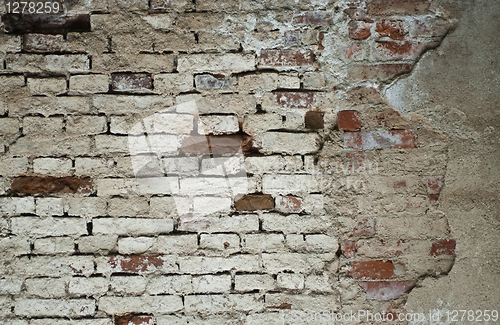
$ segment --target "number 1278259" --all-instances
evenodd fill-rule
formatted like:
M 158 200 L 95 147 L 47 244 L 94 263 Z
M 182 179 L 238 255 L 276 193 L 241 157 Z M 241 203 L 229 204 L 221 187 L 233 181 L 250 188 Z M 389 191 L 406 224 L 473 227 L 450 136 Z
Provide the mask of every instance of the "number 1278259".
M 57 13 L 61 10 L 59 2 L 27 2 L 21 1 L 19 2 L 7 2 L 6 5 L 7 13 L 25 14 L 29 13 L 30 14 L 50 14 Z

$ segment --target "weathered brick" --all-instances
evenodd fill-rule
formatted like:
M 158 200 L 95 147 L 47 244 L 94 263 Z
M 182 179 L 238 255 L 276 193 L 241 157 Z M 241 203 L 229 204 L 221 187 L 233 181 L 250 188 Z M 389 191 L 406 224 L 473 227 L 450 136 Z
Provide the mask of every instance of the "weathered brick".
M 321 186 L 321 177 L 314 175 L 297 174 L 293 175 L 278 175 L 266 174 L 263 178 L 263 192 L 267 194 L 279 194 L 283 195 L 294 194 L 302 194 L 307 193 L 318 192 Z
M 337 114 L 337 125 L 339 129 L 339 130 L 350 131 L 355 131 L 360 129 L 361 127 L 361 115 L 359 111 L 353 110 L 342 110 L 344 111 L 339 111 Z
M 266 308 L 273 310 L 274 309 L 289 309 L 313 312 L 321 312 L 325 310 L 335 310 L 340 307 L 339 297 L 332 295 L 310 295 L 273 293 L 271 294 L 266 294 Z
M 366 59 L 367 57 L 368 49 L 367 51 L 367 46 L 365 43 L 359 42 L 353 42 L 350 46 L 344 49 L 344 55 L 345 57 L 354 61 L 361 61 Z
M 118 235 L 98 235 L 96 236 L 83 236 L 79 238 L 78 243 L 79 252 L 84 253 L 98 253 L 103 255 L 107 254 L 114 249 L 117 243 Z
M 301 50 L 269 50 L 263 49 L 260 54 L 259 67 L 295 67 L 310 66 L 313 64 L 315 57 L 313 51 Z
M 355 40 L 363 40 L 368 39 L 371 35 L 371 24 L 361 21 L 350 21 L 349 24 L 349 38 Z
M 23 50 L 27 52 L 36 52 L 40 53 L 49 52 L 60 52 L 66 49 L 66 45 L 64 41 L 63 35 L 58 35 L 36 34 L 30 33 L 23 35 Z
M 65 177 L 52 177 L 48 176 L 44 177 L 18 177 L 13 179 L 11 187 L 13 193 L 33 194 L 46 193 L 90 193 L 92 186 L 92 180 L 89 178 Z
M 235 275 L 235 291 L 245 292 L 257 290 L 273 290 L 275 287 L 275 282 L 272 276 L 267 274 L 246 274 L 242 275 Z
M 21 291 L 21 287 L 23 283 L 24 282 L 20 279 L 0 279 L 0 293 L 3 294 L 19 294 Z
M 329 218 L 322 216 L 323 217 L 318 217 L 295 215 L 283 216 L 276 214 L 264 214 L 262 218 L 263 224 L 263 229 L 267 231 L 279 231 L 285 233 L 316 233 L 323 232 L 331 226 L 332 222 Z
M 399 256 L 413 252 L 415 248 L 424 250 L 429 247 L 424 248 L 418 243 L 413 242 L 404 240 L 393 241 L 384 241 L 377 239 L 368 239 L 366 240 L 360 240 L 354 243 L 355 247 L 353 249 L 359 254 L 367 257 L 382 258 L 395 257 Z
M 111 76 L 111 89 L 118 92 L 137 91 L 152 90 L 153 84 L 151 74 L 139 73 L 112 73 Z
M 15 198 L 7 197 L 2 197 L 0 200 L 0 213 L 3 215 L 14 216 L 24 214 L 35 214 L 35 201 L 33 197 L 13 197 Z
M 328 292 L 332 293 L 333 291 L 332 285 L 329 282 L 329 277 L 325 274 L 321 275 L 310 275 L 305 278 L 305 288 L 316 292 Z
M 106 274 L 113 273 L 134 273 L 145 274 L 157 272 L 166 273 L 172 273 L 177 272 L 179 268 L 177 264 L 177 257 L 170 255 L 155 255 L 145 256 L 133 255 L 129 256 L 119 255 L 110 257 L 108 256 L 99 257 L 96 261 L 97 265 L 97 272 Z
M 31 258 L 23 257 L 15 261 L 15 262 L 12 266 L 12 270 L 19 270 L 23 276 L 34 276 L 55 277 L 59 277 L 65 275 L 81 275 L 88 276 L 94 272 L 94 258 L 90 256 L 74 256 L 60 257 L 62 256 L 54 257 L 36 256 Z
M 182 235 L 180 236 L 160 236 L 156 238 L 148 237 L 131 237 L 121 238 L 118 242 L 118 249 L 121 254 L 140 254 L 148 251 L 148 252 L 164 254 L 186 254 L 195 252 L 198 247 L 196 235 Z
M 374 261 L 364 261 L 366 262 L 355 261 L 349 262 L 352 266 L 352 270 L 348 270 L 348 274 L 357 279 L 361 278 L 366 277 L 373 279 L 389 279 L 401 274 L 400 266 L 398 264 L 394 264 L 391 260 L 387 261 L 376 260 Z
M 36 198 L 36 214 L 39 216 L 61 216 L 64 214 L 63 199 L 61 198 Z
M 39 114 L 47 117 L 53 115 L 83 114 L 87 114 L 91 113 L 90 103 L 89 99 L 81 97 L 70 97 L 66 96 L 60 97 L 54 97 L 28 97 L 22 99 L 10 108 L 9 113 L 12 116 L 22 116 L 32 114 Z M 38 120 L 43 121 L 43 118 L 37 117 L 32 117 L 31 120 Z M 58 117 L 44 121 L 52 121 L 52 123 L 57 119 L 62 119 Z M 47 125 L 45 129 L 51 129 Z M 51 123 L 41 122 L 50 125 Z M 27 117 L 24 119 L 29 119 L 31 117 Z
M 210 233 L 215 232 L 248 232 L 257 231 L 259 228 L 258 215 L 241 215 L 243 216 L 221 217 L 184 218 L 179 221 L 178 230 L 182 231 L 197 232 L 206 232 Z
M 396 15 L 400 14 L 405 15 L 410 15 L 423 14 L 427 12 L 430 4 L 428 0 L 392 0 L 388 1 L 382 0 L 371 0 L 367 2 L 367 8 L 368 14 L 377 16 L 380 15 Z
M 67 91 L 66 86 L 66 78 L 28 78 L 27 85 L 29 92 L 33 95 L 56 95 L 65 93 Z
M 359 285 L 365 290 L 367 299 L 378 300 L 391 300 L 396 299 L 400 297 L 404 294 L 409 291 L 415 286 L 415 282 L 411 281 L 375 281 L 371 282 L 360 282 Z
M 55 175 L 60 175 L 69 174 L 72 168 L 73 163 L 71 159 L 55 158 L 38 158 L 33 161 L 33 171 L 38 174 Z
M 367 218 L 357 223 L 357 224 L 354 228 L 351 234 L 351 235 L 356 237 L 359 236 L 372 236 L 376 234 L 376 219 L 374 218 Z
M 286 289 L 294 290 L 303 289 L 304 287 L 304 275 L 300 274 L 288 273 L 279 273 L 277 276 L 277 283 L 278 287 Z
M 324 127 L 324 117 L 325 113 L 324 112 L 316 111 L 309 111 L 305 113 L 304 123 L 306 128 L 309 129 L 316 129 L 314 130 L 323 129 Z
M 87 197 L 69 197 L 64 200 L 66 205 L 65 209 L 68 213 L 68 215 L 73 216 L 91 217 L 104 216 L 106 213 L 106 202 L 103 198 Z
M 344 144 L 346 148 L 370 150 L 373 149 L 382 149 L 386 148 L 390 149 L 415 148 L 415 134 L 410 130 L 391 130 L 389 131 L 354 132 L 348 132 L 344 133 Z
M 275 200 L 276 208 L 278 211 L 286 213 L 299 213 L 303 211 L 302 202 L 302 198 L 294 196 L 277 196 Z
M 200 75 L 196 75 L 195 80 L 197 89 L 205 90 L 222 89 L 226 89 L 235 83 L 236 79 L 234 78 L 227 78 L 223 75 L 202 74 Z
M 50 238 L 44 238 L 35 240 L 34 247 L 34 253 L 39 254 L 53 254 L 70 253 L 74 253 L 74 242 L 72 238 L 66 237 L 54 237 Z
M 153 178 L 145 178 L 137 179 L 133 178 L 111 179 L 100 179 L 96 181 L 97 189 L 97 195 L 101 197 L 112 196 L 116 195 L 120 196 L 133 195 L 141 195 L 152 194 L 150 195 L 172 194 L 172 192 L 178 192 L 178 179 L 174 177 L 157 177 Z
M 75 75 L 70 77 L 69 82 L 69 87 L 70 93 L 79 94 L 104 93 L 108 92 L 110 83 L 108 75 L 101 75 L 97 74 L 95 75 Z
M 147 293 L 155 295 L 160 294 L 184 294 L 193 292 L 192 277 L 191 275 L 170 275 L 166 276 L 158 276 L 153 278 L 148 281 L 147 286 Z
M 15 304 L 14 311 L 16 315 L 23 316 L 37 317 L 42 316 L 76 317 L 80 316 L 90 316 L 94 314 L 96 309 L 95 301 L 90 299 L 78 299 L 66 300 L 46 299 L 48 300 L 40 299 L 18 299 Z
M 240 237 L 235 234 L 201 234 L 200 239 L 200 248 L 230 252 L 240 251 Z
M 90 14 L 55 15 L 39 14 L 30 15 L 26 14 L 19 15 L 15 14 L 4 14 L 2 18 L 5 30 L 9 33 L 45 32 L 54 34 L 59 33 L 61 34 L 71 32 L 90 32 L 91 27 L 90 24 Z
M 21 72 L 38 73 L 42 72 L 55 73 L 62 73 L 66 72 L 75 73 L 89 71 L 90 67 L 89 58 L 87 55 L 73 54 L 56 55 L 50 54 L 44 55 L 32 54 L 8 54 L 5 60 L 8 71 Z
M 116 297 L 106 296 L 99 299 L 98 303 L 99 309 L 110 315 L 132 313 L 152 313 L 169 314 L 183 309 L 183 305 L 181 297 L 168 295 L 164 296 L 129 297 Z
M 144 325 L 153 325 L 154 323 L 154 318 L 151 316 L 145 316 L 129 315 L 125 315 L 123 316 L 119 316 L 115 317 L 115 324 L 118 325 L 137 325 L 135 324 Z
M 288 253 L 280 253 L 268 254 L 266 253 L 262 254 L 262 259 L 264 270 L 269 273 L 276 274 L 280 272 L 308 273 L 312 271 L 319 271 L 323 269 L 328 261 L 331 261 L 336 258 L 335 252 L 328 254 L 310 254 Z
M 406 34 L 404 29 L 403 22 L 400 20 L 382 20 L 381 22 L 377 22 L 375 30 L 379 35 L 380 36 L 387 36 L 395 40 L 403 40 L 403 39 L 405 35 Z
M 263 302 L 259 295 L 255 294 L 231 294 L 229 295 L 190 295 L 185 297 L 185 305 L 186 311 L 190 313 L 195 312 L 213 312 L 211 313 L 222 312 L 260 310 L 263 310 Z
M 31 253 L 30 240 L 26 237 L 15 236 L 11 237 L 0 237 L 0 249 L 8 256 L 12 254 L 12 256 L 17 256 Z
M 251 314 L 247 315 L 245 324 L 251 325 L 268 324 L 284 324 L 285 322 L 285 318 L 284 314 L 280 313 L 260 313 L 258 314 Z
M 63 319 L 46 318 L 42 319 L 33 319 L 29 322 L 33 325 L 113 325 L 112 320 L 107 318 L 78 319 L 66 320 Z M 13 325 L 18 325 L 18 324 L 12 324 Z M 19 324 L 20 325 L 25 325 L 23 324 Z
M 75 296 L 82 296 L 101 295 L 105 294 L 108 290 L 109 282 L 106 278 L 87 278 L 80 277 L 76 278 L 72 278 L 69 282 L 68 293 Z
M 118 217 L 123 217 L 140 216 L 144 216 L 148 214 L 149 210 L 149 206 L 148 199 L 144 197 L 137 197 L 133 198 L 126 198 L 128 199 L 120 198 L 111 198 L 108 202 L 108 207 L 107 211 L 109 216 Z
M 263 135 L 262 146 L 262 152 L 265 153 L 302 154 L 314 153 L 320 149 L 320 140 L 318 134 L 314 133 L 296 133 L 274 132 L 267 132 Z M 297 147 L 295 143 L 302 143 L 304 146 Z
M 441 37 L 445 36 L 448 32 L 451 26 L 451 22 L 441 18 L 426 17 L 421 19 L 414 18 L 410 23 L 410 34 L 415 37 L 423 36 L 426 37 Z
M 286 240 L 287 246 L 296 251 L 319 252 L 336 252 L 338 249 L 338 242 L 336 238 L 326 235 L 320 234 L 315 235 L 287 235 Z
M 192 278 L 193 291 L 197 293 L 218 293 L 229 292 L 231 289 L 231 275 L 204 275 L 202 276 L 196 276 Z
M 92 66 L 93 70 L 101 72 L 117 71 L 148 72 L 173 72 L 175 67 L 174 62 L 174 56 L 166 54 L 138 54 L 134 55 L 122 54 L 110 54 L 104 53 L 93 57 Z
M 49 218 L 27 217 L 12 218 L 12 233 L 18 235 L 29 235 L 52 236 L 75 235 L 80 235 L 87 234 L 87 229 L 85 220 L 78 218 Z
M 389 64 L 362 65 L 354 65 L 349 68 L 348 71 L 350 78 L 356 81 L 362 81 L 376 79 L 383 81 L 389 80 L 394 78 L 402 74 L 411 72 L 413 68 L 413 64 L 403 63 L 396 63 L 392 64 L 388 63 Z
M 195 137 L 189 137 L 183 140 L 180 149 L 181 153 L 187 154 L 191 153 L 198 154 L 221 154 L 230 153 L 234 154 L 240 152 L 248 152 L 253 150 L 252 143 L 252 136 L 236 134 L 235 135 L 213 136 L 208 136 L 208 144 L 207 141 L 207 137 L 203 136 Z
M 198 122 L 198 133 L 208 135 L 210 134 L 217 135 L 236 133 L 239 131 L 239 127 L 238 118 L 233 115 L 219 115 L 221 116 L 213 115 L 207 116 L 200 116 Z
M 150 7 L 152 10 L 171 9 L 175 9 L 181 11 L 183 11 L 191 8 L 193 5 L 190 1 L 184 0 L 179 1 L 161 0 L 152 0 L 150 3 Z
M 140 295 L 146 291 L 146 287 L 148 282 L 148 278 L 141 276 L 111 276 L 110 288 L 115 294 Z
M 243 247 L 245 251 L 254 252 L 276 252 L 280 251 L 284 249 L 284 236 L 281 234 L 248 234 L 243 237 Z
M 261 270 L 258 256 L 248 255 L 234 255 L 228 258 L 222 257 L 202 257 L 198 256 L 180 257 L 179 260 L 180 272 L 191 274 L 200 274 L 224 272 L 226 271 L 235 270 L 239 272 L 257 272 Z
M 236 210 L 243 211 L 269 210 L 274 209 L 274 203 L 271 195 L 257 194 L 247 194 L 241 198 L 236 201 L 234 205 L 235 205 Z
M 432 256 L 436 256 L 449 255 L 454 256 L 455 254 L 456 241 L 453 239 L 442 239 L 432 243 L 432 246 L 430 251 L 430 255 Z
M 106 234 L 129 235 L 146 235 L 164 233 L 168 233 L 173 231 L 173 219 L 146 219 L 122 218 L 118 219 L 112 218 L 100 218 L 93 220 L 93 230 L 94 234 Z
M 181 55 L 178 59 L 178 66 L 177 68 L 179 72 L 197 72 L 220 71 L 225 71 L 240 72 L 254 70 L 255 68 L 255 59 L 254 55 L 248 54 L 230 54 L 232 53 L 223 55 L 209 54 Z
M 0 118 L 0 135 L 14 135 L 20 133 L 20 121 L 16 118 Z
M 178 73 L 176 74 L 156 74 L 154 78 L 154 89 L 164 94 L 176 94 L 193 90 L 193 75 L 188 73 Z
M 103 133 L 107 132 L 107 124 L 106 117 L 102 116 L 76 116 L 78 117 L 68 116 L 66 123 L 66 133 L 73 135 L 89 135 Z
M 66 287 L 67 281 L 59 278 L 52 279 L 48 278 L 34 278 L 30 279 L 26 279 L 25 283 L 27 292 L 29 296 L 33 297 L 50 298 L 63 298 L 66 294 Z
M 236 114 L 241 117 L 245 114 L 254 113 L 256 112 L 256 101 L 255 97 L 251 95 L 235 94 L 224 94 L 217 96 L 206 96 L 196 101 L 196 107 L 200 114 L 211 114 L 215 113 L 222 114 Z
M 424 51 L 435 46 L 435 43 L 419 42 L 406 42 L 402 43 L 393 41 L 388 41 L 386 42 L 379 42 L 374 44 L 372 51 L 372 55 L 375 60 L 380 61 L 407 60 L 415 60 L 422 55 Z
M 27 158 L 1 158 L 0 161 L 2 165 L 2 170 L 1 168 L 0 174 L 3 176 L 16 176 L 21 174 L 25 174 L 27 171 L 29 163 Z
M 299 25 L 322 26 L 327 26 L 333 23 L 332 13 L 328 11 L 307 11 L 309 12 L 304 12 L 294 16 L 292 22 L 294 24 Z

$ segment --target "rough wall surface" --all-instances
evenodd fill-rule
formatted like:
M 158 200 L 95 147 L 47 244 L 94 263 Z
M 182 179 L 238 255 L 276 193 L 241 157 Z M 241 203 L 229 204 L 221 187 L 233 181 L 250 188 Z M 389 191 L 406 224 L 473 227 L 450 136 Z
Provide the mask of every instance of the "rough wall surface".
M 430 279 L 445 279 L 454 264 L 456 238 L 450 233 L 447 210 L 443 213 L 441 191 L 449 176 L 450 134 L 443 133 L 438 122 L 400 108 L 387 91 L 390 102 L 382 91 L 397 77 L 409 73 L 425 51 L 436 48 L 456 22 L 432 2 L 424 0 L 362 1 L 158 1 L 66 1 L 58 15 L 20 15 L 7 13 L 8 7 L 2 4 L 0 128 L 2 145 L 0 149 L 0 247 L 4 253 L 0 267 L 0 316 L 5 324 L 302 324 L 316 311 L 326 323 L 328 317 L 360 310 L 397 317 L 407 311 L 405 306 L 414 286 L 425 288 Z M 357 323 L 370 323 L 365 316 Z

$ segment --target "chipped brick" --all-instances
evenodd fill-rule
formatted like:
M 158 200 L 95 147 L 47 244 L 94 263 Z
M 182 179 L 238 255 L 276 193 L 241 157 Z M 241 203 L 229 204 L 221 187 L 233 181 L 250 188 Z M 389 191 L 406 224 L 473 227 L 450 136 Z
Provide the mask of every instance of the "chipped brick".
M 393 64 L 386 64 L 364 65 L 354 65 L 349 68 L 348 73 L 351 79 L 356 80 L 363 81 L 377 79 L 383 81 L 389 80 L 394 78 L 402 74 L 411 72 L 413 68 L 413 64 L 403 63 L 397 63 Z
M 344 132 L 344 145 L 346 148 L 370 150 L 373 149 L 390 149 L 415 148 L 415 134 L 410 130 L 390 130 L 388 131 L 353 132 Z
M 349 275 L 356 279 L 364 278 L 365 277 L 373 279 L 387 279 L 392 278 L 396 276 L 396 268 L 392 261 L 374 260 L 376 261 L 354 261 L 350 262 L 352 270 L 347 271 Z
M 91 193 L 92 189 L 92 178 L 64 177 L 34 177 L 28 176 L 26 177 L 16 177 L 12 182 L 11 188 L 13 193 L 26 194 L 60 193 Z
M 241 198 L 236 201 L 234 205 L 237 211 L 247 211 L 266 210 L 270 210 L 274 208 L 274 201 L 271 195 L 267 194 L 247 194 Z
M 308 50 L 261 50 L 260 63 L 261 66 L 278 67 L 296 67 L 312 65 L 314 61 L 314 54 L 312 51 Z
M 111 85 L 113 91 L 131 91 L 152 90 L 152 79 L 151 74 L 147 73 L 114 73 L 110 76 L 112 77 Z
M 359 111 L 353 110 L 345 110 L 337 113 L 337 123 L 339 130 L 350 131 L 355 131 L 360 129 L 361 127 L 361 115 Z
M 361 21 L 350 21 L 349 24 L 349 37 L 354 40 L 364 40 L 368 39 L 371 35 L 371 30 L 370 32 L 371 25 L 365 22 Z
M 381 36 L 387 36 L 395 40 L 402 40 L 404 37 L 405 33 L 403 25 L 403 22 L 400 20 L 381 20 L 383 21 L 377 23 L 375 31 Z
M 90 14 L 57 15 L 37 14 L 5 14 L 1 17 L 7 33 L 24 33 L 31 32 L 40 33 L 63 34 L 71 32 L 91 32 Z
M 415 282 L 411 281 L 375 281 L 371 282 L 360 282 L 359 285 L 365 290 L 367 299 L 374 300 L 392 300 L 396 299 L 400 297 L 404 294 L 409 291 L 415 286 Z
M 298 25 L 322 26 L 327 26 L 333 23 L 332 13 L 328 11 L 310 11 L 308 12 L 304 12 L 297 15 L 293 17 L 292 23 Z
M 308 111 L 305 116 L 305 127 L 309 129 L 323 129 L 324 127 L 324 112 L 314 111 Z
M 442 239 L 432 243 L 432 245 L 430 253 L 431 256 L 436 256 L 449 255 L 454 256 L 455 254 L 456 241 L 453 239 Z
M 272 96 L 276 99 L 277 103 L 284 107 L 293 108 L 310 108 L 314 100 L 314 92 L 275 92 Z

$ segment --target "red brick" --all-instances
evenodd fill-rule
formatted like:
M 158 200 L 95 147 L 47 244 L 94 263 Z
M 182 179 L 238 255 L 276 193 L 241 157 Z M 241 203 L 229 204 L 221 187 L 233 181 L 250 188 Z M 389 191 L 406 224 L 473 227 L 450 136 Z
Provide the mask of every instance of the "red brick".
M 11 186 L 12 193 L 17 194 L 33 194 L 56 193 L 72 193 L 87 194 L 92 192 L 92 178 L 64 177 L 39 177 L 27 176 L 25 177 L 18 177 L 13 179 Z
M 327 26 L 333 23 L 332 13 L 328 11 L 310 11 L 308 12 L 304 12 L 297 15 L 293 17 L 292 23 L 298 25 L 322 26 Z
M 362 221 L 358 222 L 357 226 L 353 229 L 352 236 L 358 237 L 361 236 L 372 236 L 376 234 L 376 219 L 374 218 L 368 218 L 370 219 L 365 219 Z
M 348 240 L 344 240 L 344 247 L 343 254 L 345 257 L 352 258 L 356 256 L 356 242 Z
M 308 111 L 305 116 L 305 127 L 309 129 L 323 129 L 324 127 L 324 112 L 314 111 Z
M 402 43 L 398 42 L 389 41 L 387 42 L 379 42 L 374 44 L 372 53 L 375 60 L 385 61 L 400 60 L 415 60 L 422 55 L 423 52 L 430 48 L 435 47 L 438 43 L 412 42 L 406 42 Z
M 64 42 L 63 35 L 57 35 L 35 34 L 32 33 L 23 35 L 23 47 L 24 51 L 31 52 L 36 52 L 40 53 L 49 52 L 58 52 L 62 51 L 64 46 Z
M 361 127 L 361 114 L 359 111 L 353 110 L 346 110 L 342 111 L 337 112 L 337 123 L 339 130 L 350 131 L 355 131 L 360 129 Z
M 402 74 L 411 72 L 413 68 L 413 64 L 401 63 L 394 64 L 386 64 L 364 65 L 354 65 L 349 68 L 348 73 L 350 78 L 354 80 L 362 81 L 378 79 L 379 80 L 384 81 L 392 79 Z
M 374 300 L 392 300 L 396 299 L 400 297 L 404 294 L 409 291 L 415 286 L 415 282 L 411 281 L 373 281 L 369 282 L 360 282 L 359 285 L 365 290 L 367 299 Z
M 111 268 L 113 272 L 122 273 L 130 273 L 153 272 L 156 270 L 161 269 L 164 265 L 165 261 L 161 255 L 153 256 L 145 256 L 134 255 L 130 256 L 116 256 L 110 257 L 107 263 Z
M 392 278 L 396 276 L 396 269 L 392 261 L 374 260 L 376 261 L 354 261 L 350 262 L 352 270 L 347 271 L 349 275 L 356 279 L 364 278 L 365 277 L 373 279 L 388 279 Z
M 268 210 L 272 210 L 274 207 L 274 201 L 271 195 L 267 194 L 247 194 L 242 197 L 234 203 L 235 209 L 239 211 L 247 211 Z
M 91 32 L 90 15 L 88 14 L 58 15 L 36 14 L 3 14 L 2 19 L 6 32 L 19 34 L 31 32 L 38 33 L 63 34 L 70 32 Z
M 411 15 L 422 14 L 428 12 L 429 6 L 429 0 L 372 0 L 367 2 L 367 10 L 368 14 L 376 16 L 381 15 Z
M 360 61 L 365 59 L 366 55 L 365 44 L 358 42 L 353 42 L 348 48 L 344 49 L 344 53 L 345 57 L 354 61 Z
M 272 95 L 280 105 L 284 107 L 291 108 L 310 108 L 314 100 L 314 92 L 276 92 Z
M 249 152 L 254 150 L 253 146 L 252 137 L 245 134 L 233 134 L 235 135 L 214 136 L 216 135 L 206 136 L 192 136 L 183 140 L 180 151 L 185 154 L 193 153 L 196 154 L 219 154 L 245 152 Z
M 152 90 L 152 79 L 151 74 L 147 73 L 113 73 L 112 75 L 111 86 L 113 91 L 129 91 Z
M 359 240 L 356 245 L 356 249 L 359 254 L 367 257 L 376 258 L 387 258 L 400 256 L 411 248 L 412 244 L 408 243 L 404 240 L 399 240 L 395 242 L 388 242 L 378 239 L 370 239 L 368 240 Z
M 454 256 L 455 254 L 456 241 L 452 239 L 442 239 L 432 243 L 432 245 L 430 253 L 431 256 L 436 256 L 449 255 Z
M 381 20 L 383 21 L 377 23 L 376 26 L 376 31 L 379 35 L 380 36 L 387 36 L 395 40 L 403 40 L 404 38 L 405 33 L 403 25 L 403 22 L 400 20 Z
M 305 66 L 312 65 L 314 61 L 314 53 L 309 50 L 265 50 L 265 49 L 261 51 L 260 61 L 260 65 L 264 66 L 279 67 L 286 67 Z
M 302 198 L 294 196 L 280 196 L 276 197 L 276 205 L 279 210 L 280 211 L 290 213 L 298 213 L 302 212 L 303 208 L 302 207 Z
M 153 325 L 154 321 L 153 317 L 149 316 L 140 316 L 128 315 L 124 315 L 122 316 L 115 316 L 115 325 Z
M 361 21 L 350 21 L 349 24 L 349 37 L 354 40 L 364 40 L 368 39 L 371 35 L 371 30 L 370 32 L 371 25 L 368 23 Z
M 390 149 L 415 148 L 415 136 L 411 130 L 391 130 L 387 131 L 380 131 L 358 132 L 344 132 L 344 145 L 346 148 L 370 150 L 373 149 Z

